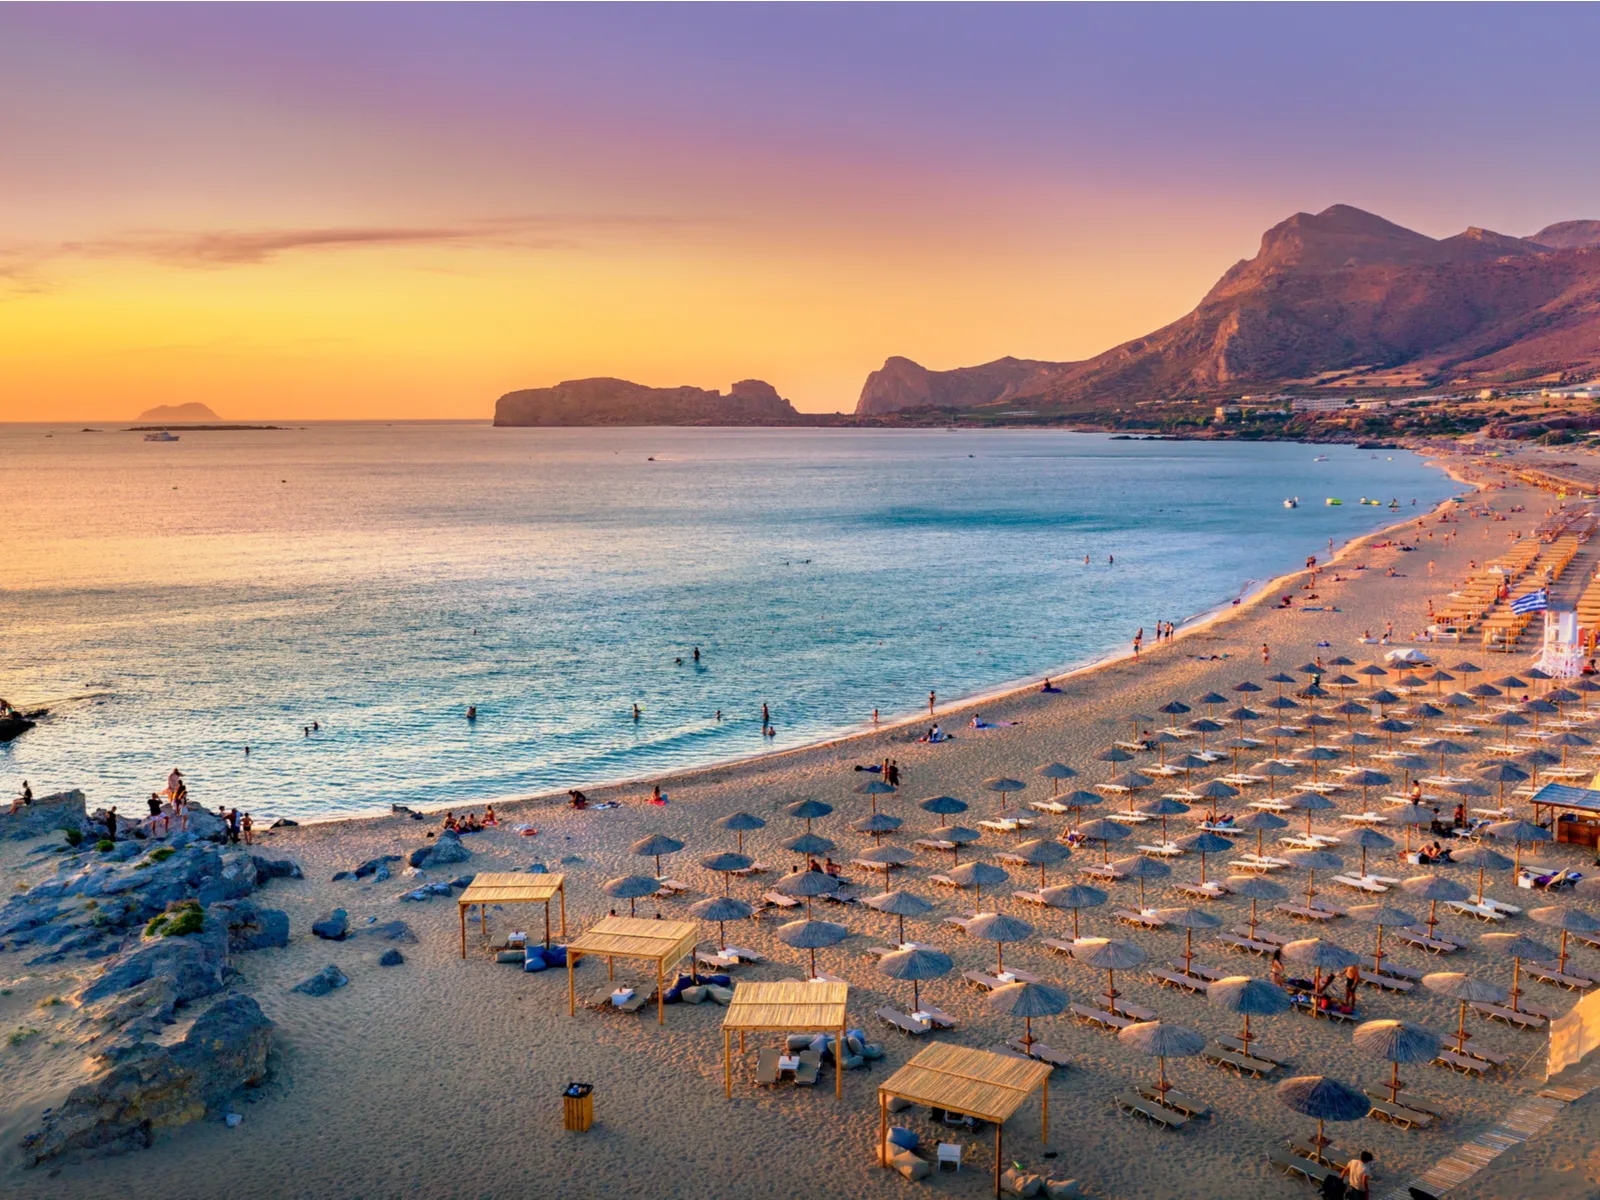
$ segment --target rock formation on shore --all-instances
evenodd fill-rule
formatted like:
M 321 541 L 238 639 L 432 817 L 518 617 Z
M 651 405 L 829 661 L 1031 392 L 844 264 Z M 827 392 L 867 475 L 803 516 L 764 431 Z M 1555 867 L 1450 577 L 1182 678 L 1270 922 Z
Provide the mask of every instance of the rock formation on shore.
M 610 377 L 565 381 L 553 387 L 513 391 L 498 398 L 494 422 L 498 426 L 693 425 L 795 424 L 800 415 L 770 384 L 759 380 L 744 380 L 733 384 L 727 394 L 693 387 L 655 388 Z
M 1546 373 L 1600 371 L 1600 221 L 1565 221 L 1524 239 L 1475 228 L 1436 240 L 1350 206 L 1338 205 L 1317 214 L 1298 213 L 1265 232 L 1257 255 L 1230 268 L 1191 313 L 1170 325 L 1084 361 L 1059 363 L 1011 359 L 947 371 L 930 371 L 904 358 L 891 358 L 865 382 L 856 412 L 866 416 L 919 407 L 970 408 L 996 404 L 1079 409 L 1313 380 L 1324 372 L 1404 369 L 1428 386 L 1523 379 Z

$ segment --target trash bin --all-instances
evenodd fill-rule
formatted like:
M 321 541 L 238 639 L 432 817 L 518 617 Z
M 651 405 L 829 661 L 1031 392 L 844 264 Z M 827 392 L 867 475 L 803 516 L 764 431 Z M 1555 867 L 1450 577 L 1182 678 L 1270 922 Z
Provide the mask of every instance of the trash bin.
M 593 1116 L 592 1084 L 572 1082 L 568 1085 L 563 1094 L 564 1128 L 571 1131 L 586 1132 L 591 1127 Z

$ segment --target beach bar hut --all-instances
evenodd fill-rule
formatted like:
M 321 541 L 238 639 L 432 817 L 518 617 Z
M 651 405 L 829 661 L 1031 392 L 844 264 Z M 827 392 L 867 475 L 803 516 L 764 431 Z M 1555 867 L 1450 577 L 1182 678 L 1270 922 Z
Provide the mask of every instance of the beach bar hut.
M 731 1041 L 733 1032 L 738 1031 L 741 1055 L 744 1051 L 746 1031 L 831 1032 L 837 1037 L 836 1047 L 843 1047 L 846 1036 L 847 984 L 815 981 L 794 981 L 762 982 L 744 981 L 737 984 L 723 1022 L 725 1095 L 731 1098 Z M 842 1097 L 842 1070 L 836 1070 L 836 1097 Z
M 577 960 L 586 954 L 605 957 L 608 964 L 608 978 L 614 978 L 613 961 L 617 957 L 655 961 L 657 974 L 658 1024 L 664 1024 L 665 973 L 693 954 L 698 937 L 698 925 L 691 921 L 672 921 L 631 917 L 607 916 L 568 945 L 566 955 L 569 980 L 569 1015 L 575 1015 L 576 1006 L 573 973 Z
M 999 1197 L 1002 1162 L 1002 1125 L 1036 1089 L 1042 1092 L 1041 1141 L 1048 1141 L 1048 1082 L 1052 1069 L 1048 1064 L 951 1044 L 931 1044 L 894 1074 L 879 1087 L 880 1125 L 878 1144 L 881 1165 L 888 1165 L 883 1157 L 888 1130 L 888 1104 L 892 1097 L 992 1122 L 995 1128 L 994 1196 Z
M 508 873 L 478 873 L 458 899 L 461 936 L 461 957 L 466 958 L 466 913 L 469 905 L 478 904 L 481 931 L 487 933 L 487 908 L 488 904 L 544 903 L 545 930 L 544 941 L 547 948 L 551 941 L 550 900 L 559 897 L 560 931 L 562 939 L 566 937 L 564 874 L 531 874 L 512 872 Z

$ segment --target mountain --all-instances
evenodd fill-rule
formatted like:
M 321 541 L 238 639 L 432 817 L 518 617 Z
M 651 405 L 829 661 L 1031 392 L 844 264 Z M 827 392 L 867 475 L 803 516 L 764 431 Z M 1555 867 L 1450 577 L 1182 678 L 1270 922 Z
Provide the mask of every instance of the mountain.
M 611 377 L 565 381 L 553 387 L 513 391 L 498 398 L 493 424 L 500 426 L 689 425 L 787 424 L 799 422 L 801 416 L 770 384 L 759 380 L 743 380 L 732 385 L 728 394 L 693 387 L 655 388 Z
M 930 371 L 907 359 L 892 358 L 865 382 L 856 411 L 863 416 L 922 406 L 965 408 L 999 404 L 1075 410 L 1305 383 L 1330 372 L 1403 375 L 1427 386 L 1463 382 L 1495 382 L 1600 368 L 1600 222 L 1563 222 L 1526 239 L 1475 228 L 1437 240 L 1350 206 L 1337 205 L 1316 214 L 1298 213 L 1265 232 L 1257 255 L 1230 268 L 1187 317 L 1084 361 L 1058 363 L 1009 359 L 948 371 Z
M 141 421 L 172 422 L 219 422 L 223 419 L 206 405 L 199 402 L 190 402 L 177 405 L 162 405 L 142 412 L 137 419 Z

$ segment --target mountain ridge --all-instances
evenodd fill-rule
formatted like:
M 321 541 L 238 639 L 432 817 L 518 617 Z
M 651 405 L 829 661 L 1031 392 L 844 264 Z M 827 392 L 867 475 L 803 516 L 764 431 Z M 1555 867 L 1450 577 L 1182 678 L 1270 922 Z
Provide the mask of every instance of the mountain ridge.
M 794 424 L 804 419 L 768 382 L 750 379 L 732 384 L 728 393 L 688 386 L 656 388 L 607 376 L 561 382 L 553 387 L 516 390 L 503 395 L 496 401 L 495 426 L 532 426 Z

